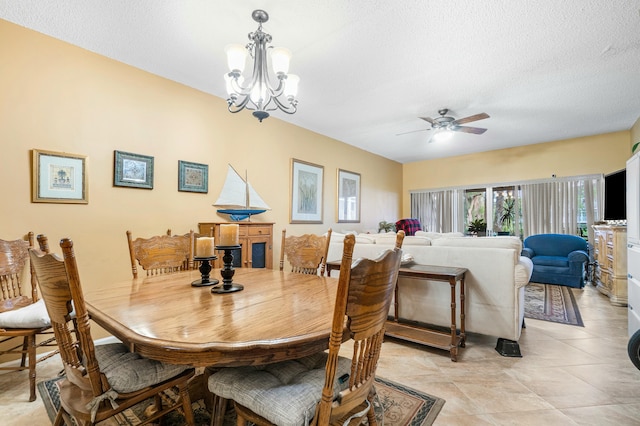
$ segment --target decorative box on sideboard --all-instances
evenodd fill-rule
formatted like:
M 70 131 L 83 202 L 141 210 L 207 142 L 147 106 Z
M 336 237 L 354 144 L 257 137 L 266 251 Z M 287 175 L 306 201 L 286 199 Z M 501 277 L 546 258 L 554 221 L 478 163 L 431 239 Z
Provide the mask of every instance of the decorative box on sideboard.
M 234 258 L 233 263 L 233 267 L 273 268 L 273 223 L 247 222 L 219 222 L 214 223 L 199 223 L 198 226 L 200 235 L 210 235 L 212 228 L 215 241 L 220 241 L 220 225 L 232 223 L 239 225 L 239 242 L 241 248 L 233 251 Z M 218 268 L 222 267 L 222 257 L 219 253 L 218 259 L 214 261 L 214 267 Z
M 625 226 L 609 225 L 593 225 L 595 239 L 594 243 L 596 267 L 595 282 L 599 291 L 609 297 L 612 304 L 620 306 L 626 306 L 628 301 L 627 296 L 627 230 Z

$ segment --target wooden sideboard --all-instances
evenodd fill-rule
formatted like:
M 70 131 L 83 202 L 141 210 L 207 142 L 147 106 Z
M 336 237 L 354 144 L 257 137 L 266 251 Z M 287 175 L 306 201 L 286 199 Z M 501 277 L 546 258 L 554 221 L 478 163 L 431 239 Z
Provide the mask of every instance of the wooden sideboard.
M 241 248 L 233 251 L 233 267 L 240 267 L 265 268 L 273 269 L 273 223 L 249 222 L 216 222 L 214 223 L 199 223 L 198 226 L 200 235 L 211 235 L 212 230 L 216 242 L 220 240 L 220 225 L 231 223 L 239 225 L 239 241 Z M 214 268 L 222 268 L 222 254 L 218 254 L 218 259 L 214 261 Z
M 595 275 L 595 283 L 599 291 L 609 297 L 612 304 L 620 306 L 626 306 L 628 301 L 627 294 L 627 230 L 625 226 L 609 225 L 593 225 L 595 238 L 594 245 Z

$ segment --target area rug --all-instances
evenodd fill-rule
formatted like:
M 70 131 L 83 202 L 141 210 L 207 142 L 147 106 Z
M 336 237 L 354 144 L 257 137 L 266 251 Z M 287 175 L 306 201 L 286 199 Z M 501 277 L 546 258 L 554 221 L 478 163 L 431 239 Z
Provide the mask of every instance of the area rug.
M 566 286 L 536 283 L 529 283 L 525 288 L 525 318 L 528 318 L 553 322 L 578 326 L 584 326 L 576 301 L 571 288 Z
M 443 399 L 429 395 L 382 378 L 376 378 L 376 389 L 378 393 L 378 400 L 375 414 L 379 417 L 384 414 L 384 426 L 427 426 L 433 423 L 445 403 Z M 39 382 L 37 386 L 48 415 L 52 422 L 59 407 L 58 389 L 55 383 L 63 377 L 58 377 L 47 381 Z M 99 425 L 108 426 L 131 426 L 139 424 L 144 417 L 144 411 L 153 401 L 149 400 L 125 411 L 112 419 L 106 420 Z M 208 426 L 210 422 L 210 414 L 207 410 L 203 400 L 199 400 L 192 403 L 196 426 Z M 170 426 L 179 426 L 184 424 L 184 419 L 182 413 L 173 412 L 163 418 L 163 425 Z M 225 417 L 224 426 L 236 426 L 234 411 L 229 411 Z M 172 392 L 166 392 L 163 397 L 173 401 L 178 396 Z M 381 411 L 379 405 L 383 407 Z

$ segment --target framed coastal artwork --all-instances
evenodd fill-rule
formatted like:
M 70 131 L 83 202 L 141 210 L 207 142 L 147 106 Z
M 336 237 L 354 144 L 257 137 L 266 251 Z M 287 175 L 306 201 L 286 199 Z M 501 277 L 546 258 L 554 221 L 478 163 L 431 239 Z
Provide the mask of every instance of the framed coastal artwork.
M 179 171 L 178 180 L 178 191 L 190 192 L 208 193 L 208 165 L 178 160 L 178 167 Z
M 323 177 L 324 167 L 319 165 L 295 159 L 291 159 L 291 181 L 290 204 L 290 223 L 323 223 Z
M 120 151 L 114 151 L 114 186 L 129 187 L 147 189 L 153 189 L 154 165 L 154 157 L 126 152 Z
M 336 202 L 337 212 L 337 222 L 348 223 L 360 223 L 360 207 L 361 197 L 360 193 L 361 183 L 361 178 L 360 174 L 340 169 L 337 170 L 337 198 Z
M 81 155 L 33 149 L 32 154 L 32 202 L 43 203 L 65 203 L 88 204 L 88 187 L 87 156 Z

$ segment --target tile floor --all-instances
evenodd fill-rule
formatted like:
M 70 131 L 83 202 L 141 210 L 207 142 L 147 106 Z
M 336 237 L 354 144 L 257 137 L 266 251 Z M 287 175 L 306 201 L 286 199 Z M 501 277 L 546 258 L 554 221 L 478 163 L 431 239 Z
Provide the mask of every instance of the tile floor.
M 627 308 L 614 306 L 590 284 L 583 289 L 574 291 L 586 327 L 578 327 L 528 319 L 520 341 L 523 358 L 502 357 L 495 350 L 496 338 L 471 334 L 468 338 L 466 348 L 462 349 L 457 363 L 451 362 L 446 352 L 388 340 L 383 346 L 378 375 L 445 399 L 446 403 L 434 425 L 640 425 L 640 372 L 631 363 L 627 355 Z M 40 399 L 32 403 L 28 403 L 27 372 L 12 372 L 0 375 L 0 408 L 3 425 L 44 425 L 49 423 Z M 58 359 L 54 358 L 39 365 L 38 380 L 54 377 L 61 368 Z

